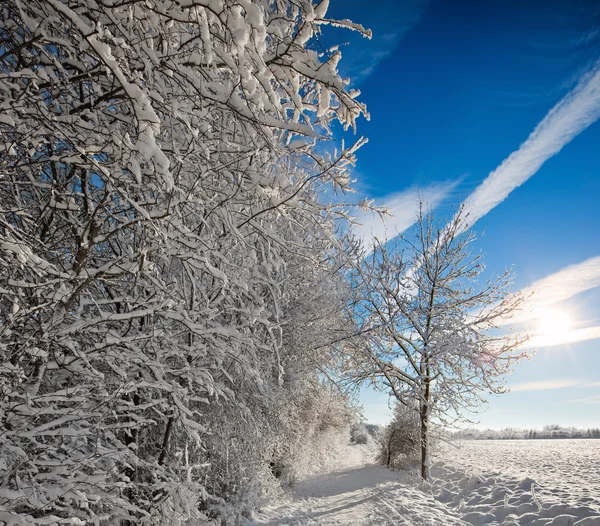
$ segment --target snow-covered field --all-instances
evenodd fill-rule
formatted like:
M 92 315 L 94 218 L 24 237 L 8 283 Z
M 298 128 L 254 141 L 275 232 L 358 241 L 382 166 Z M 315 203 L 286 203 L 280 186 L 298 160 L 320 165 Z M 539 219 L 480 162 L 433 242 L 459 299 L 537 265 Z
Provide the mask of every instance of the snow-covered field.
M 435 479 L 432 485 L 433 493 L 436 499 L 447 504 L 450 509 L 459 512 L 463 521 L 476 525 L 499 524 L 515 526 L 519 525 L 584 526 L 600 526 L 600 440 L 511 440 L 483 441 L 459 441 L 455 446 L 447 445 L 441 448 L 433 473 Z
M 440 456 L 455 465 L 460 465 L 465 472 L 482 473 L 496 473 L 522 479 L 529 477 L 535 481 L 534 490 L 541 500 L 555 498 L 567 503 L 577 502 L 600 507 L 600 440 L 572 439 L 558 440 L 469 440 L 456 442 L 456 447 L 445 446 Z
M 349 446 L 348 463 L 335 472 L 314 476 L 296 484 L 279 502 L 271 503 L 258 512 L 252 524 L 308 526 L 323 525 L 437 525 L 572 526 L 600 526 L 600 440 L 541 440 L 537 441 L 467 441 L 458 443 L 459 448 L 444 446 L 436 458 L 431 484 L 421 484 L 416 473 L 395 472 L 371 464 L 372 457 L 366 447 Z

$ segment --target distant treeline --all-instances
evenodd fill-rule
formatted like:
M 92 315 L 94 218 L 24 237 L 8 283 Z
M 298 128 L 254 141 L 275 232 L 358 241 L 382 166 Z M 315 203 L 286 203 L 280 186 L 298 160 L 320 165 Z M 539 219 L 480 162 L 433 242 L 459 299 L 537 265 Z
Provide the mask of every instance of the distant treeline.
M 585 439 L 596 438 L 600 438 L 600 428 L 594 428 L 580 429 L 572 427 L 562 427 L 558 425 L 548 425 L 541 429 L 521 429 L 507 428 L 500 430 L 484 430 L 468 429 L 459 431 L 453 434 L 454 438 L 484 440 L 523 439 L 576 439 L 581 438 Z

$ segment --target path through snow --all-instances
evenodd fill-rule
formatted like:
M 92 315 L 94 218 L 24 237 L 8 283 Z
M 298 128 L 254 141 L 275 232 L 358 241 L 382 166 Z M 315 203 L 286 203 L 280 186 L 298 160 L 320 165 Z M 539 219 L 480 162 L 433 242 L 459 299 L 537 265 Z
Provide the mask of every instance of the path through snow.
M 257 515 L 253 524 L 302 526 L 315 525 L 354 525 L 358 526 L 371 525 L 446 525 L 463 524 L 458 517 L 443 504 L 438 502 L 419 489 L 415 482 L 414 478 L 405 473 L 392 471 L 380 466 L 366 465 L 323 475 L 311 477 L 295 485 L 292 493 L 278 505 L 267 508 Z

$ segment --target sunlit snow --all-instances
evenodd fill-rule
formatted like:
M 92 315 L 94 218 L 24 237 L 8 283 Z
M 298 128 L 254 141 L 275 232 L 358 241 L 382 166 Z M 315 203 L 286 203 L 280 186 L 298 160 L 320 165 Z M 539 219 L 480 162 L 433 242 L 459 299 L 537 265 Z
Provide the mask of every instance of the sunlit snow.
M 365 446 L 348 446 L 358 464 L 350 464 L 337 471 L 308 478 L 294 485 L 282 500 L 265 507 L 255 516 L 253 524 L 309 526 L 314 525 L 467 525 L 600 526 L 600 461 L 597 455 L 599 440 L 575 440 L 489 440 L 465 441 L 442 445 L 438 450 L 430 484 L 421 483 L 416 472 L 394 471 L 373 464 Z M 355 455 L 358 448 L 362 455 Z

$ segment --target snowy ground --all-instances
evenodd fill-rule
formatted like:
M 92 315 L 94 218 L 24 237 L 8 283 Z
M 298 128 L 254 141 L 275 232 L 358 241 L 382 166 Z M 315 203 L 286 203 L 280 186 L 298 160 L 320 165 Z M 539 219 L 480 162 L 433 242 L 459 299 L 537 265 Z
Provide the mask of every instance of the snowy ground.
M 461 524 L 459 516 L 448 509 L 446 505 L 435 501 L 430 493 L 419 490 L 418 481 L 413 474 L 392 471 L 373 464 L 373 450 L 365 446 L 350 446 L 343 469 L 329 473 L 314 476 L 294 485 L 290 494 L 279 502 L 266 507 L 256 514 L 253 524 L 306 526 L 327 525 L 412 525 L 423 524 L 448 525 Z
M 502 441 L 494 446 L 493 441 L 475 443 L 464 443 L 460 450 L 443 451 L 434 468 L 432 485 L 422 485 L 415 473 L 394 472 L 372 464 L 372 458 L 367 448 L 360 446 L 349 449 L 348 460 L 338 471 L 311 477 L 295 485 L 290 493 L 278 502 L 265 507 L 257 513 L 252 524 L 301 526 L 314 525 L 444 525 L 567 526 L 600 526 L 600 486 L 597 482 L 600 441 L 578 441 L 579 447 L 565 443 L 562 447 L 578 449 L 569 465 L 567 453 L 561 455 L 562 461 L 553 462 L 560 444 L 547 444 L 547 456 L 527 442 L 518 440 L 511 446 Z M 523 474 L 528 468 L 534 476 L 543 475 L 544 485 Z M 588 459 L 586 464 L 573 465 L 583 457 Z M 527 447 L 534 452 L 528 456 Z
M 600 507 L 600 440 L 574 439 L 560 439 L 558 440 L 472 440 L 456 442 L 457 447 L 444 447 L 441 455 L 451 463 L 461 465 L 465 471 L 477 473 L 500 473 L 521 479 L 528 477 L 535 480 L 536 485 L 534 491 L 539 494 L 542 500 L 555 498 L 567 503 L 583 502 L 591 506 Z

